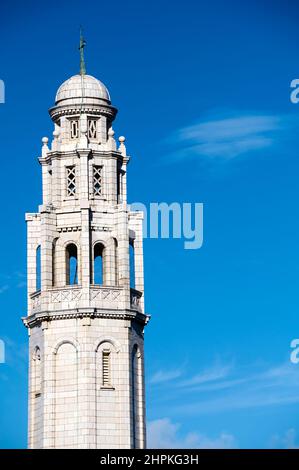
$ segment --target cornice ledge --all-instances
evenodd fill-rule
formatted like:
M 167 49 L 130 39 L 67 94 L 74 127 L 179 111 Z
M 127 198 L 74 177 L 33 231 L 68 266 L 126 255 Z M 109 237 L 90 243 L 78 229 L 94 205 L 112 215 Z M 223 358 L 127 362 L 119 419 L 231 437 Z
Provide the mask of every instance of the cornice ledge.
M 122 158 L 123 158 L 121 152 L 117 150 L 106 149 L 104 148 L 102 149 L 92 149 L 93 156 L 101 157 L 102 156 L 107 157 L 107 156 L 119 159 Z M 102 144 L 105 145 L 107 144 Z
M 50 160 L 61 157 L 61 156 L 66 157 L 76 157 L 77 155 L 77 149 L 75 148 L 71 150 L 56 150 L 50 151 L 48 152 L 46 157 L 39 157 L 39 162 L 42 164 L 48 163 L 49 161 Z
M 121 319 L 130 320 L 135 319 L 139 322 L 143 324 L 147 324 L 149 320 L 150 316 L 142 313 L 127 309 L 125 310 L 106 309 L 90 308 L 83 309 L 79 307 L 78 309 L 58 310 L 54 312 L 44 311 L 36 312 L 31 315 L 26 317 L 22 317 L 22 320 L 25 326 L 28 328 L 34 327 L 44 321 L 61 320 L 77 318 L 102 318 Z

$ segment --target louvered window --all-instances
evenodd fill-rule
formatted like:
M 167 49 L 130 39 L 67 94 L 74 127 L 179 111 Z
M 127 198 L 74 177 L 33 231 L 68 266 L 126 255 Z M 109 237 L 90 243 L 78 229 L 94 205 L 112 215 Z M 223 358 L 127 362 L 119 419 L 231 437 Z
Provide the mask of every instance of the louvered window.
M 102 194 L 102 166 L 93 165 L 93 183 L 94 195 L 97 196 L 101 196 Z
M 70 196 L 75 196 L 76 192 L 76 168 L 74 164 L 73 166 L 66 167 L 67 177 L 67 196 L 72 197 Z
M 79 136 L 79 121 L 77 120 L 71 120 L 70 123 L 70 129 L 71 139 L 77 139 Z
M 111 385 L 110 368 L 110 351 L 108 350 L 103 350 L 102 357 L 102 385 L 108 387 Z

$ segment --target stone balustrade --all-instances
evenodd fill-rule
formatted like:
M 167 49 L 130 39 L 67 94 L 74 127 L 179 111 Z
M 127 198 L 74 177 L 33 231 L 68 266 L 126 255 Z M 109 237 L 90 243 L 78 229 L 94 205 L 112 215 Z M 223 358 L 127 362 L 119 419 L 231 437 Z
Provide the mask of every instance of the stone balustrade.
M 142 296 L 142 292 L 139 291 L 135 289 L 131 288 L 130 291 L 130 303 L 131 309 L 134 309 L 140 311 L 142 310 L 141 304 L 140 300 Z
M 32 312 L 35 313 L 44 310 L 54 311 L 86 307 L 86 302 L 88 302 L 91 308 L 112 309 L 116 309 L 118 310 L 128 308 L 129 299 L 126 299 L 126 291 L 121 287 L 92 285 L 88 288 L 83 288 L 80 286 L 65 286 L 60 288 L 56 287 L 43 292 L 39 291 L 30 295 Z

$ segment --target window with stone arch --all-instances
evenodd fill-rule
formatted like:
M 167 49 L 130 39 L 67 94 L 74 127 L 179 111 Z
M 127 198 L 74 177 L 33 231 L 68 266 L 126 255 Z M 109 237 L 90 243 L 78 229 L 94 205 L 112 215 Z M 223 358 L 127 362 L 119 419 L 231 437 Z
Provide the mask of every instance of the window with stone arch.
M 40 291 L 41 289 L 41 246 L 39 245 L 36 250 L 36 291 Z
M 58 238 L 56 238 L 53 240 L 52 247 L 52 285 L 53 287 L 57 285 L 57 271 L 56 273 L 57 265 L 56 267 L 57 261 L 57 244 Z
M 124 191 L 123 185 L 124 177 L 125 173 L 122 168 L 122 163 L 118 161 L 117 166 L 117 202 L 118 204 L 123 202 L 123 189 Z
M 69 243 L 66 247 L 66 285 L 78 285 L 78 250 L 77 245 L 73 243 Z
M 111 350 L 107 348 L 108 349 L 103 349 L 102 354 L 102 386 L 105 387 L 111 387 Z
M 118 286 L 119 284 L 119 270 L 118 263 L 119 265 L 118 256 L 118 242 L 116 238 L 113 238 L 114 257 L 114 270 L 115 282 L 115 286 Z
M 78 346 L 71 341 L 65 340 L 60 343 L 55 349 L 53 354 L 54 370 L 53 385 L 54 405 L 53 409 L 55 420 L 59 417 L 62 423 L 72 423 L 73 434 L 66 433 L 64 427 L 55 425 L 53 431 L 54 431 L 55 447 L 62 448 L 70 447 L 74 448 L 78 445 L 79 433 L 78 400 Z
M 142 359 L 141 352 L 139 347 L 136 343 L 132 350 L 131 367 L 131 371 L 132 375 L 131 379 L 132 389 L 132 396 L 133 440 L 133 448 L 143 448 L 144 444 L 144 431 L 142 423 L 143 423 L 144 408 L 143 384 L 143 380 Z
M 98 285 L 104 285 L 105 283 L 105 271 L 104 267 L 105 247 L 102 242 L 98 242 L 94 245 L 93 252 L 93 284 Z
M 116 384 L 118 377 L 118 369 L 116 370 L 118 366 L 116 356 L 118 351 L 113 343 L 108 339 L 102 341 L 98 346 L 96 352 L 96 359 L 97 381 L 97 385 L 98 389 L 106 389 L 115 390 Z
M 135 256 L 134 243 L 134 239 L 130 238 L 129 243 L 129 258 L 130 276 L 130 287 L 133 289 L 135 289 Z
M 35 397 L 40 396 L 41 392 L 41 388 L 42 378 L 41 373 L 42 375 L 41 366 L 41 352 L 39 347 L 38 346 L 34 349 L 33 358 L 33 362 L 32 366 L 33 366 L 32 376 L 33 392 Z

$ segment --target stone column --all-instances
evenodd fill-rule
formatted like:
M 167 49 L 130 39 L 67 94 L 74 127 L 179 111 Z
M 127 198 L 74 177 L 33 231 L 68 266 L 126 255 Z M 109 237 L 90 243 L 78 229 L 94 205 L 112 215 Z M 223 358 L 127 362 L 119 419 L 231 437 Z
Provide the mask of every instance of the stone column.
M 119 210 L 118 217 L 118 260 L 119 264 L 118 268 L 119 278 L 119 285 L 126 288 L 129 293 L 130 285 L 130 278 L 129 255 L 129 242 L 128 219 L 128 215 L 127 210 L 125 205 L 121 205 Z
M 79 195 L 81 211 L 81 245 L 80 268 L 81 278 L 80 283 L 83 289 L 83 295 L 88 301 L 89 295 L 89 288 L 91 281 L 90 277 L 91 267 L 91 256 L 90 215 L 89 192 L 89 165 L 88 160 L 90 152 L 90 149 L 78 149 L 78 153 L 80 160 L 80 174 Z

